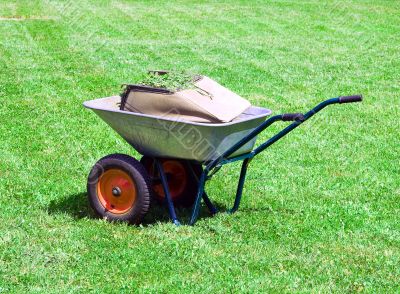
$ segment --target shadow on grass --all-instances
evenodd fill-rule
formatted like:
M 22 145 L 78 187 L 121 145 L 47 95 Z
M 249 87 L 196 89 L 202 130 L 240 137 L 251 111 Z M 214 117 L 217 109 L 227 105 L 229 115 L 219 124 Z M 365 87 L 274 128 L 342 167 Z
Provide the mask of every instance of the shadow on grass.
M 87 199 L 87 193 L 77 193 L 55 200 L 51 201 L 48 207 L 48 214 L 55 215 L 66 214 L 75 219 L 90 218 L 97 218 L 90 206 Z M 147 226 L 152 225 L 158 222 L 166 223 L 170 221 L 168 210 L 166 206 L 155 203 L 153 203 L 149 211 L 142 222 L 143 226 Z M 176 207 L 176 213 L 181 223 L 186 224 L 188 223 L 192 212 L 191 208 Z M 199 219 L 208 217 L 212 217 L 206 206 L 202 204 L 199 214 Z M 223 211 L 227 209 L 220 203 L 216 202 L 214 204 L 219 211 Z
M 51 201 L 48 207 L 48 213 L 54 215 L 65 214 L 69 215 L 75 219 L 88 218 L 95 218 L 95 215 L 92 210 L 88 202 L 86 193 L 77 193 L 79 194 L 74 194 L 58 199 Z
M 171 221 L 168 210 L 167 206 L 156 203 L 154 203 L 150 209 L 148 213 L 144 219 L 143 224 L 144 226 L 149 225 L 156 224 L 154 223 L 161 222 L 165 223 Z M 184 225 L 188 224 L 192 213 L 192 207 L 187 208 L 181 207 L 175 207 L 176 213 L 179 220 Z M 212 216 L 208 209 L 205 205 L 202 205 L 200 209 L 199 214 L 198 220 L 205 218 L 212 217 Z M 218 211 L 224 211 L 225 208 L 219 203 L 213 203 Z

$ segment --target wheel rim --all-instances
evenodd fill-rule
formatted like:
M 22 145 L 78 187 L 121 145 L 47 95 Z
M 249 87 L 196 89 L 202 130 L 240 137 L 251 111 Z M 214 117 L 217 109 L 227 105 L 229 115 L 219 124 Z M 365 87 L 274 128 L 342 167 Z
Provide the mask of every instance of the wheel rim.
M 162 162 L 163 169 L 166 175 L 169 189 L 171 196 L 172 200 L 174 200 L 181 197 L 186 187 L 188 178 L 187 171 L 183 163 L 175 160 L 166 160 Z M 165 193 L 163 187 L 161 183 L 153 184 L 153 188 L 156 194 L 160 197 L 165 198 Z
M 97 195 L 100 202 L 106 210 L 112 213 L 117 214 L 122 214 L 127 212 L 133 207 L 137 197 L 137 190 L 134 182 L 130 176 L 126 172 L 119 169 L 109 169 L 102 174 L 97 184 Z

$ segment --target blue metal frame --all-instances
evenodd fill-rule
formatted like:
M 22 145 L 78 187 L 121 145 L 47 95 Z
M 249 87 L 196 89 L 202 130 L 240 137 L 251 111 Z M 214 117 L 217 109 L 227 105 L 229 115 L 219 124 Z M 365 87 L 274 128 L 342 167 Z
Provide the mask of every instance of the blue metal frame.
M 194 225 L 198 217 L 201 201 L 202 198 L 212 214 L 216 214 L 217 210 L 210 200 L 205 191 L 205 184 L 223 165 L 237 161 L 243 160 L 240 173 L 234 204 L 228 213 L 233 213 L 237 211 L 240 204 L 248 166 L 253 157 L 254 157 L 276 142 L 327 106 L 332 104 L 341 103 L 356 102 L 361 101 L 362 97 L 357 100 L 349 96 L 352 100 L 344 101 L 342 97 L 332 98 L 324 101 L 303 115 L 299 114 L 295 115 L 291 115 L 291 119 L 285 118 L 285 115 L 278 115 L 272 116 L 246 136 L 240 140 L 216 159 L 207 163 L 198 181 L 198 190 L 196 198 L 192 208 L 192 212 L 189 225 Z M 275 122 L 280 121 L 287 121 L 290 120 L 295 121 L 260 145 L 251 152 L 230 158 L 228 157 L 231 155 Z M 169 191 L 164 171 L 160 162 L 155 159 L 165 193 L 170 216 L 174 224 L 180 225 L 176 215 L 175 210 Z M 196 176 L 191 168 L 193 176 Z
M 159 160 L 155 158 L 155 162 L 158 170 L 165 195 L 170 217 L 173 223 L 179 227 L 180 223 L 176 215 L 175 209 L 172 200 L 168 186 L 166 176 L 162 166 L 162 164 Z

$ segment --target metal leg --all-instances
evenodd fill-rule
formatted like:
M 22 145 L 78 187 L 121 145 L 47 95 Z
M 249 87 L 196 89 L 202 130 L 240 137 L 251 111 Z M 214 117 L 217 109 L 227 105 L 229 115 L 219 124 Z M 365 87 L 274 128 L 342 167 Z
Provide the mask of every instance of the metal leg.
M 213 204 L 207 194 L 205 190 L 203 188 L 203 193 L 202 197 L 207 207 L 212 215 L 216 214 L 218 211 L 216 207 Z M 188 162 L 187 165 L 189 169 L 190 170 L 192 175 L 196 180 L 199 186 L 199 179 L 195 173 L 192 167 Z
M 194 225 L 197 219 L 200 207 L 200 203 L 203 195 L 204 193 L 204 188 L 206 177 L 206 173 L 207 172 L 203 171 L 200 179 L 198 187 L 198 191 L 197 196 L 195 202 L 193 206 L 191 219 L 190 220 L 189 225 Z
M 179 220 L 177 218 L 174 206 L 172 200 L 169 190 L 167 181 L 162 165 L 159 161 L 160 160 L 155 159 L 158 171 L 159 172 L 163 188 L 166 198 L 166 200 L 171 220 L 175 225 L 179 226 L 180 224 Z
M 236 212 L 239 207 L 242 195 L 245 179 L 248 166 L 250 160 L 251 159 L 247 158 L 243 161 L 241 169 L 240 176 L 237 189 L 235 200 L 233 207 L 229 210 L 228 209 L 228 213 L 232 213 Z
M 213 204 L 209 198 L 205 191 L 204 191 L 202 196 L 205 203 L 211 214 L 214 215 L 218 212 L 218 210 Z

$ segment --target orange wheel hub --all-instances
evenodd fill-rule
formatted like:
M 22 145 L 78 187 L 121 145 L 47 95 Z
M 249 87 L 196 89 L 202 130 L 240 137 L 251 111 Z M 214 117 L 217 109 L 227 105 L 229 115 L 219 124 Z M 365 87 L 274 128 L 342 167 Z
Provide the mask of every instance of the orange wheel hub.
M 104 207 L 108 211 L 115 214 L 122 214 L 127 212 L 133 207 L 137 197 L 137 191 L 135 183 L 132 179 L 126 172 L 119 169 L 109 169 L 104 172 L 101 176 L 97 184 L 97 195 L 100 202 Z
M 170 192 L 172 200 L 176 199 L 176 198 L 181 196 L 184 191 L 187 184 L 188 178 L 187 171 L 182 163 L 178 161 L 174 160 L 166 160 L 162 162 L 163 168 L 167 178 L 168 185 Z M 153 186 L 153 188 L 156 194 L 164 198 L 165 196 L 163 187 L 161 183 L 158 183 Z

